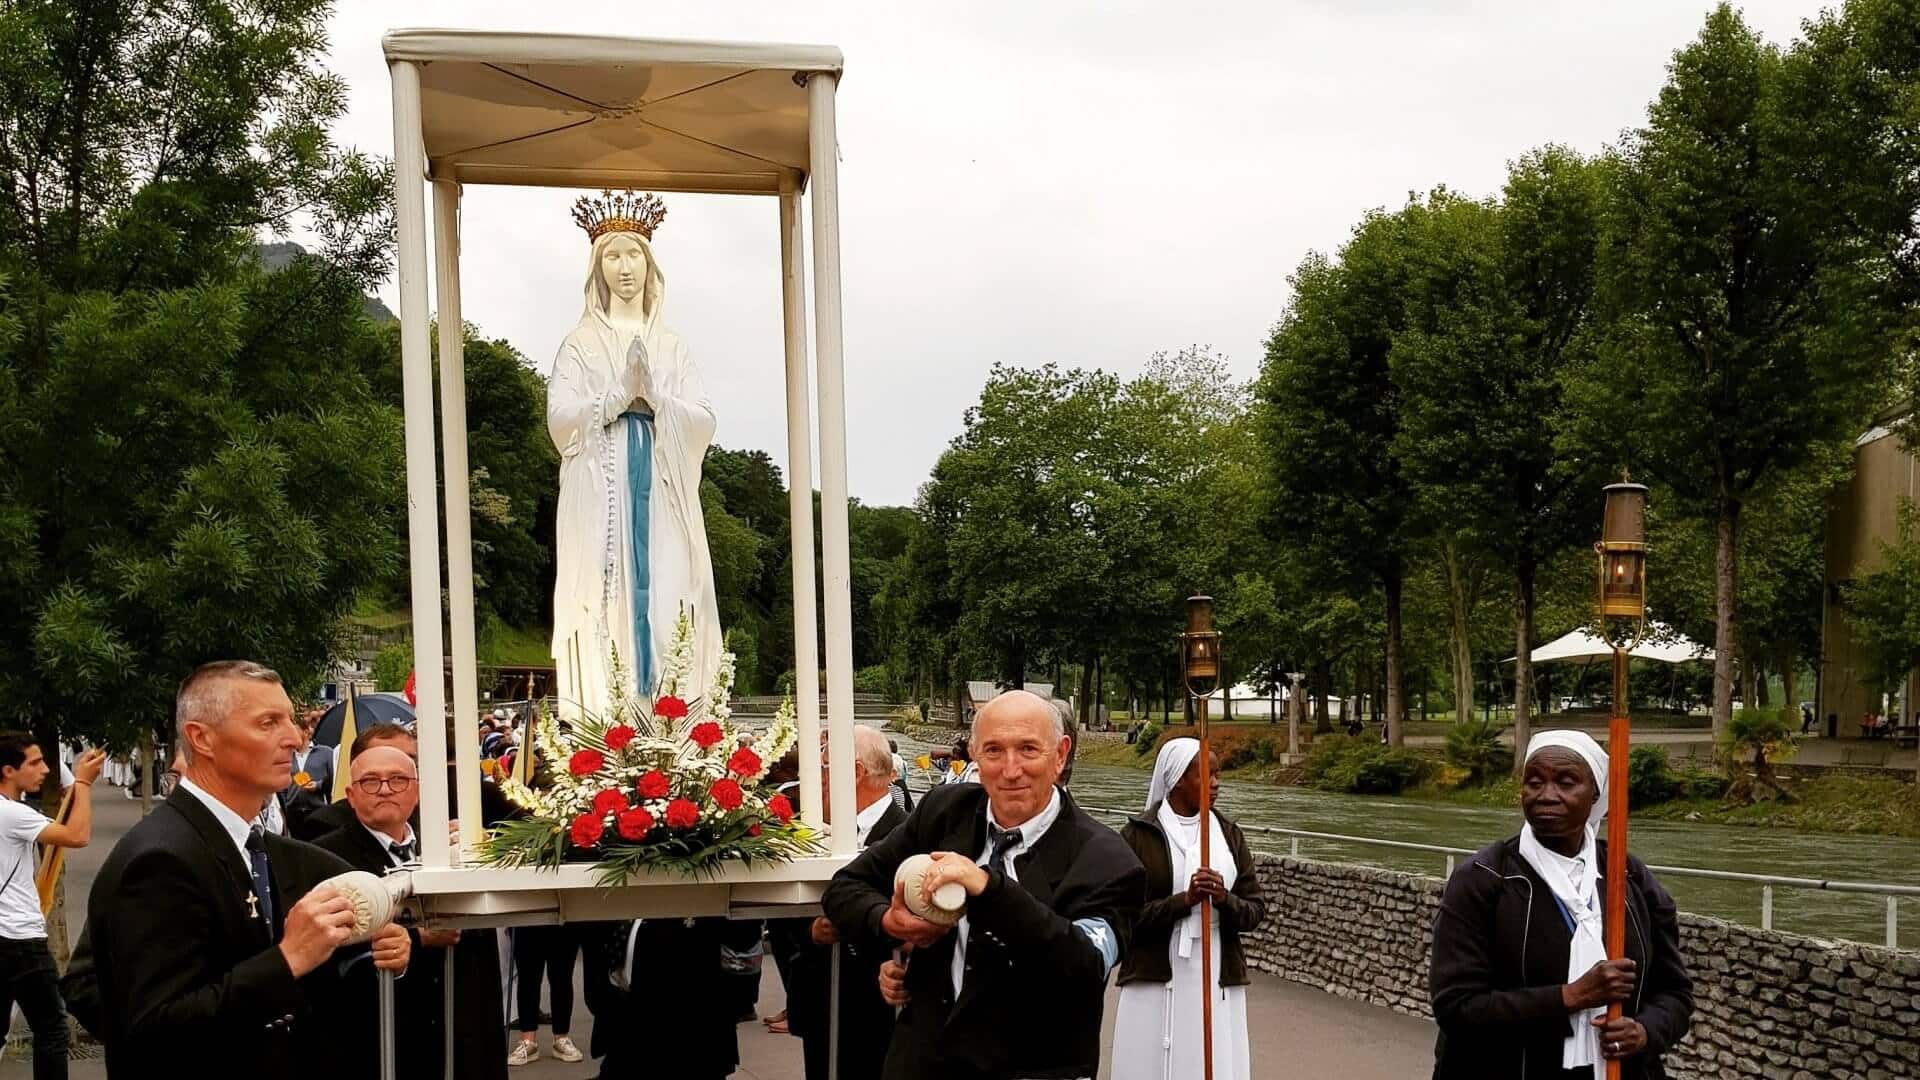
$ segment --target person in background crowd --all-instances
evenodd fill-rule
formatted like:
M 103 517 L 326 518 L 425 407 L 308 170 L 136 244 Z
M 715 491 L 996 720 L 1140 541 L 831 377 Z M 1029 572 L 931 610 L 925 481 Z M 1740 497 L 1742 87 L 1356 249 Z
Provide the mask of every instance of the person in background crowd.
M 514 927 L 511 933 L 516 986 L 514 1023 L 520 1033 L 506 1059 L 508 1066 L 523 1066 L 541 1057 L 538 1036 L 542 980 L 546 983 L 551 1006 L 552 1050 L 556 1060 L 570 1063 L 582 1061 L 585 1055 L 569 1036 L 574 1000 L 574 973 L 581 943 L 579 935 L 566 925 Z
M 905 763 L 898 750 L 897 741 L 890 738 L 886 740 L 893 767 L 893 775 L 892 788 L 889 795 L 895 805 L 899 807 L 903 813 L 911 813 L 913 806 L 913 800 L 906 781 L 906 768 Z
M 878 971 L 888 952 L 852 943 L 841 946 L 838 1074 L 830 1080 L 880 1080 L 894 1024 L 894 1009 L 879 996 Z M 832 948 L 840 941 L 831 921 L 823 916 L 809 920 L 789 920 L 803 924 L 805 933 L 795 944 L 788 1014 L 790 1031 L 802 1038 L 806 1080 L 829 1080 L 830 1000 Z M 908 817 L 892 798 L 895 756 L 889 739 L 868 725 L 854 727 L 854 779 L 856 845 L 862 849 L 882 841 Z M 822 789 L 830 788 L 830 776 L 822 758 Z
M 65 822 L 52 822 L 26 801 L 26 797 L 40 792 L 52 767 L 31 735 L 17 732 L 0 732 L 0 1023 L 5 1023 L 17 1003 L 33 1034 L 33 1080 L 63 1080 L 68 1074 L 69 1021 L 59 988 L 59 972 L 49 946 L 46 924 L 35 883 L 37 844 L 73 849 L 87 846 L 91 838 L 92 788 L 106 762 L 104 752 L 89 749 L 74 762 L 71 806 Z
M 321 1074 L 323 1069 L 299 1048 L 310 1024 L 340 1005 L 342 959 L 350 963 L 369 949 L 358 945 L 335 957 L 356 920 L 347 898 L 319 883 L 350 868 L 335 855 L 249 824 L 291 779 L 293 752 L 299 741 L 290 703 L 276 673 L 250 661 L 225 661 L 202 666 L 183 680 L 175 701 L 176 739 L 186 766 L 177 791 L 123 836 L 100 869 L 88 900 L 87 925 L 109 1080 L 146 1080 L 159 1065 L 191 1055 L 191 1069 L 205 1075 L 274 1080 Z M 405 972 L 411 948 L 406 931 L 390 925 L 375 933 L 370 952 L 377 968 Z
M 968 738 L 957 739 L 948 760 L 948 770 L 942 781 L 943 784 L 967 783 L 978 782 L 979 771 L 977 766 L 973 763 Z
M 1520 799 L 1524 822 L 1518 835 L 1480 850 L 1449 878 L 1433 927 L 1430 998 L 1439 1030 L 1434 1080 L 1479 1080 L 1494 1076 L 1530 1080 L 1602 1080 L 1608 1059 L 1620 1061 L 1622 1080 L 1665 1080 L 1663 1055 L 1687 1033 L 1693 1009 L 1692 984 L 1680 950 L 1674 901 L 1638 858 L 1627 855 L 1625 958 L 1606 959 L 1601 877 L 1607 855 L 1595 828 L 1606 812 L 1608 757 L 1591 737 L 1579 731 L 1551 730 L 1537 733 L 1527 745 Z M 1623 1007 L 1620 1019 L 1607 1021 L 1605 1008 L 1616 1001 Z
M 1251 1080 L 1251 1066 L 1246 995 L 1249 980 L 1241 937 L 1257 927 L 1266 914 L 1256 864 L 1240 827 L 1213 808 L 1204 827 L 1200 819 L 1199 741 L 1179 737 L 1162 743 L 1152 775 L 1145 814 L 1131 819 L 1120 832 L 1146 869 L 1148 901 L 1135 925 L 1133 941 L 1118 975 L 1120 991 L 1112 1054 L 1114 1080 L 1196 1080 L 1203 1075 L 1201 933 L 1212 940 L 1214 985 L 1205 992 L 1213 998 L 1213 1075 L 1223 1080 Z M 1201 866 L 1199 830 L 1209 827 L 1211 867 Z M 1213 919 L 1204 931 L 1200 924 L 1200 901 L 1212 903 Z M 1218 794 L 1217 764 L 1210 775 L 1210 800 Z
M 909 819 L 835 875 L 822 900 L 840 940 L 870 955 L 911 946 L 910 963 L 883 962 L 878 981 L 884 1000 L 901 1009 L 883 1071 L 888 1080 L 982 1080 L 1011 1077 L 1093 1077 L 1098 1070 L 1105 984 L 1124 949 L 1144 899 L 1145 872 L 1123 839 L 1082 810 L 1057 783 L 1070 745 L 1057 709 L 1030 691 L 1009 691 L 985 705 L 975 716 L 970 750 L 979 768 L 979 784 L 948 784 L 927 794 Z M 936 925 L 910 913 L 894 876 L 901 863 L 918 852 L 937 860 L 924 877 L 923 896 L 954 882 L 968 894 L 966 913 L 955 928 Z

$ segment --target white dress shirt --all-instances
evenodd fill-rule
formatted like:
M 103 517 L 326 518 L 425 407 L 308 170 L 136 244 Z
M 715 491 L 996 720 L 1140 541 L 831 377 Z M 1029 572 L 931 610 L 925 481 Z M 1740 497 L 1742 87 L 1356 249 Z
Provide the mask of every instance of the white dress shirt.
M 391 849 L 391 845 L 396 842 L 388 835 L 362 823 L 362 827 L 377 840 L 393 866 L 405 865 L 403 861 L 397 858 Z M 417 840 L 413 827 L 408 822 L 404 839 L 399 842 L 414 846 L 414 850 L 417 856 L 419 851 Z
M 178 780 L 178 787 L 190 793 L 205 805 L 232 839 L 238 852 L 243 866 L 251 867 L 250 855 L 247 849 L 247 842 L 254 824 L 240 815 L 187 778 L 183 776 Z
M 987 844 L 975 861 L 977 865 L 987 865 L 992 853 L 992 827 L 1000 827 L 1007 832 L 1016 827 L 1021 833 L 1020 841 L 1005 851 L 1003 867 L 1007 880 L 1018 881 L 1015 860 L 1033 847 L 1058 818 L 1062 807 L 1061 793 L 1056 786 L 1046 807 L 1037 814 L 1017 826 L 1001 827 L 992 817 L 990 801 L 986 811 L 990 827 Z M 961 993 L 966 965 L 966 952 L 970 928 L 968 920 L 964 915 L 956 927 L 955 951 L 951 967 L 953 992 L 957 1001 Z
M 856 819 L 856 848 L 863 848 L 867 847 L 867 840 L 872 830 L 885 815 L 893 804 L 890 796 L 882 796 L 858 812 Z

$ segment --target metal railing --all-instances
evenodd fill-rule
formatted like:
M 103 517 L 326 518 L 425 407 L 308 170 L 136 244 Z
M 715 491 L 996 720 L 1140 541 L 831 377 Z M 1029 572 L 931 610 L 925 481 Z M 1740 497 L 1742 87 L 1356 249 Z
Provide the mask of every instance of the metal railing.
M 1662 875 L 1754 883 L 1761 887 L 1760 927 L 1771 931 L 1773 920 L 1773 892 L 1776 887 L 1815 891 L 1876 895 L 1884 897 L 1884 946 L 1898 948 L 1898 901 L 1900 897 L 1920 897 L 1920 886 L 1819 879 L 1649 864 L 1648 869 Z M 1443 877 L 1452 877 L 1458 856 L 1475 854 L 1474 850 L 1424 843 L 1241 823 L 1239 827 L 1245 832 L 1288 837 L 1288 856 L 1300 858 L 1300 840 L 1319 840 L 1445 855 Z M 1082 806 L 1088 812 L 1123 819 L 1133 817 L 1131 813 L 1106 807 Z

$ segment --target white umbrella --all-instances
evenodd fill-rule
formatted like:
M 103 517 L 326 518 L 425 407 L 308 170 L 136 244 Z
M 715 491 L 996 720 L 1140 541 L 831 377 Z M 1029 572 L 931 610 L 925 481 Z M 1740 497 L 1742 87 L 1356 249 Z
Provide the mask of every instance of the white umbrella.
M 1694 642 L 1666 626 L 1656 623 L 1649 625 L 1647 638 L 1629 652 L 1630 657 L 1668 663 L 1680 663 L 1695 660 L 1711 660 L 1715 657 L 1712 649 Z M 1607 641 L 1582 627 L 1533 650 L 1529 657 L 1533 663 L 1573 660 L 1590 660 L 1611 657 L 1613 649 Z M 1506 662 L 1511 663 L 1515 658 L 1509 657 Z

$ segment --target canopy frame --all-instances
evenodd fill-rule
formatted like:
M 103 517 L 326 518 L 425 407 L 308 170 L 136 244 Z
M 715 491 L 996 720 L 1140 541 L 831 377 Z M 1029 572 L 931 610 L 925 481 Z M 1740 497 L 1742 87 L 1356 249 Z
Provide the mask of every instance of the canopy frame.
M 847 468 L 835 102 L 842 58 L 834 48 L 463 31 L 394 31 L 383 40 L 391 78 L 414 670 L 439 673 L 451 652 L 453 733 L 461 850 L 473 852 L 481 841 L 477 658 L 461 301 L 459 213 L 464 184 L 504 184 L 768 195 L 777 197 L 787 413 L 801 818 L 816 827 L 825 824 L 820 765 L 819 619 L 813 573 L 811 389 L 817 394 L 827 687 L 827 742 L 832 820 L 853 822 L 852 655 Z M 723 147 L 735 170 L 666 171 L 467 161 L 473 146 L 430 159 L 422 76 L 443 63 L 520 75 L 514 68 L 563 63 L 578 74 L 691 71 L 696 77 L 737 68 L 788 75 L 804 92 L 805 167 L 796 167 Z M 569 893 L 598 888 L 579 867 L 561 873 L 460 866 L 449 833 L 449 794 L 442 770 L 426 767 L 421 773 L 421 870 L 415 888 L 430 909 L 474 924 L 578 917 L 641 904 L 656 915 L 661 901 L 692 914 L 725 911 L 728 904 L 807 903 L 855 850 L 855 829 L 834 830 L 828 854 L 769 869 L 732 867 L 702 882 L 653 878 L 586 905 Z M 448 708 L 443 680 L 426 676 L 417 682 L 418 744 L 422 762 L 448 761 L 445 726 L 432 721 Z M 439 319 L 441 437 L 436 441 L 429 325 L 426 186 L 431 183 Z M 801 196 L 810 187 L 817 385 L 809 372 Z M 443 643 L 440 562 L 440 487 L 445 492 L 447 638 Z M 616 109 L 602 109 L 591 123 L 646 123 Z M 795 118 L 788 109 L 775 118 L 790 145 Z M 640 889 L 670 889 L 673 895 L 641 903 Z M 701 90 L 739 77 L 715 75 Z

